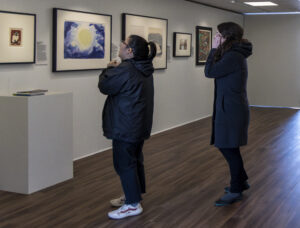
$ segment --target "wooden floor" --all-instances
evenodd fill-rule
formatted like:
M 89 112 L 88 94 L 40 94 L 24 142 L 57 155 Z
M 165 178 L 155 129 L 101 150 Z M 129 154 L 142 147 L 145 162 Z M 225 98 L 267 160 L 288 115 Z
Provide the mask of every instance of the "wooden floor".
M 251 122 L 249 132 L 249 145 L 242 148 L 242 152 L 251 187 L 244 195 L 244 200 L 228 207 L 215 207 L 213 202 L 223 194 L 223 187 L 229 183 L 229 174 L 227 165 L 218 151 L 209 144 L 211 125 L 209 118 L 172 130 L 153 136 L 146 144 L 144 150 L 148 193 L 144 195 L 143 205 L 144 211 L 142 215 L 118 221 L 109 220 L 106 213 L 112 209 L 109 204 L 109 200 L 121 194 L 121 187 L 112 165 L 111 150 L 75 162 L 74 179 L 57 185 L 28 196 L 0 191 L 0 228 L 7 228 L 64 227 L 68 228 L 87 227 L 152 227 L 215 228 L 219 227 L 238 228 L 281 228 L 285 227 L 296 228 L 300 227 L 300 111 L 291 109 L 259 108 L 251 108 Z

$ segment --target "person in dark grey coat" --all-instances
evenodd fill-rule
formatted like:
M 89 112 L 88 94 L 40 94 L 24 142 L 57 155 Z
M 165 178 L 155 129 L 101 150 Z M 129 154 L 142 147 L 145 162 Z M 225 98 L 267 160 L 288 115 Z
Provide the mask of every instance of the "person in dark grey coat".
M 238 24 L 231 22 L 228 22 L 218 25 L 218 32 L 215 36 L 213 41 L 212 48 L 208 57 L 205 68 L 205 73 L 206 77 L 215 79 L 215 93 L 214 102 L 213 121 L 211 143 L 215 145 L 221 152 L 227 161 L 229 165 L 231 177 L 230 187 L 225 187 L 226 194 L 214 203 L 217 206 L 222 206 L 230 204 L 242 199 L 242 192 L 250 187 L 247 181 L 248 177 L 244 168 L 243 161 L 241 156 L 239 147 L 247 144 L 249 119 L 249 108 L 246 89 L 248 73 L 246 60 L 252 53 L 252 44 L 243 38 L 243 30 Z
M 150 137 L 153 117 L 153 101 L 154 97 L 153 74 L 154 70 L 152 61 L 156 54 L 156 45 L 152 42 L 148 42 L 140 36 L 132 35 L 120 44 L 119 57 L 123 60 L 120 64 L 115 61 L 109 63 L 107 69 L 103 70 L 99 78 L 98 86 L 101 92 L 107 96 L 103 110 L 103 128 L 104 136 L 113 141 L 113 161 L 115 170 L 120 177 L 123 190 L 125 195 L 111 201 L 112 206 L 120 207 L 119 209 L 109 212 L 108 216 L 113 219 L 119 219 L 140 214 L 143 210 L 140 203 L 142 199 L 141 194 L 146 192 L 145 177 L 142 152 L 144 141 Z

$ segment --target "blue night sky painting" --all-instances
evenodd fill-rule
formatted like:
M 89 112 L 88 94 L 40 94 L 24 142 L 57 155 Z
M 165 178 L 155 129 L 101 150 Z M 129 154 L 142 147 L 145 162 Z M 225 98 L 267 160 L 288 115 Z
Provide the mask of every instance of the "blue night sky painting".
M 101 24 L 96 24 L 85 22 L 65 21 L 64 26 L 64 59 L 103 59 L 105 54 L 105 27 Z

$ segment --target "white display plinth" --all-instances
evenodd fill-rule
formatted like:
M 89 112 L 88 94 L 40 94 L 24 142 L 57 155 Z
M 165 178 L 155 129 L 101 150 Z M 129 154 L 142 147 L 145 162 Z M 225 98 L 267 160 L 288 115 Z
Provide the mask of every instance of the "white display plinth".
M 35 192 L 58 183 L 69 179 L 73 177 L 73 127 L 72 104 L 72 93 L 46 93 L 46 95 L 33 96 L 29 97 L 0 95 L 0 190 L 28 194 Z

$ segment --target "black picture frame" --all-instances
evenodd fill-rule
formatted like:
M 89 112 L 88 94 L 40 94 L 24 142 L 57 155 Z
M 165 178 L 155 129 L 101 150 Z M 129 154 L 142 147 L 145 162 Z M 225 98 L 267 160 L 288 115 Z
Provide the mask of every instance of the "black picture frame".
M 153 34 L 153 38 L 155 33 L 149 33 L 157 29 L 162 34 L 156 33 L 155 35 L 159 34 L 159 40 L 161 35 L 161 43 L 158 44 L 158 52 L 157 56 L 153 59 L 153 63 L 155 70 L 160 70 L 167 69 L 167 56 L 168 34 L 168 19 L 142 15 L 126 13 L 122 13 L 122 30 L 121 35 L 122 33 L 121 39 L 124 40 L 130 35 L 133 34 L 139 35 L 143 37 L 149 41 L 150 34 Z M 145 28 L 145 32 L 144 35 L 139 33 L 138 34 L 133 32 L 133 26 L 140 27 L 140 29 Z M 154 28 L 150 27 L 151 25 L 158 27 Z M 134 21 L 135 25 L 129 24 Z M 146 27 L 146 23 L 143 22 L 148 22 Z
M 0 64 L 34 64 L 36 61 L 36 14 L 20 12 L 6 11 L 0 11 L 0 19 L 3 23 L 0 29 L 1 36 L 8 35 L 8 39 L 4 39 L 6 43 L 0 43 L 0 47 L 1 51 L 0 56 Z M 5 22 L 9 20 L 10 16 L 13 17 L 13 29 L 11 24 L 6 26 Z M 13 33 L 18 35 L 13 37 Z M 27 26 L 26 23 L 30 23 Z
M 192 45 L 192 34 L 190 33 L 174 32 L 173 35 L 173 57 L 191 57 Z M 182 43 L 184 44 L 178 43 L 178 40 L 181 38 L 184 38 L 186 42 Z M 182 50 L 181 49 L 182 45 L 184 47 L 184 51 Z M 186 40 L 187 39 L 189 40 Z
M 212 28 L 210 27 L 196 26 L 196 39 L 195 37 L 196 43 L 196 53 L 195 51 L 196 59 L 196 65 L 205 65 L 209 53 L 211 49 L 212 43 Z
M 111 60 L 112 40 L 112 15 L 107 14 L 103 14 L 92 12 L 80 11 L 68 9 L 58 8 L 53 8 L 53 36 L 52 59 L 52 72 L 60 72 L 83 71 L 97 70 L 106 69 L 107 65 Z M 105 37 L 104 48 L 104 59 L 96 58 L 91 59 L 87 58 L 76 58 L 66 59 L 63 53 L 57 50 L 64 50 L 65 46 L 61 47 L 64 43 L 62 39 L 59 40 L 58 37 L 63 38 L 65 37 L 61 30 L 62 24 L 67 17 L 71 18 L 76 18 L 73 22 L 86 23 L 104 23 L 109 28 L 105 28 L 105 35 L 108 34 L 108 38 Z M 59 18 L 59 12 L 62 16 L 65 11 L 67 13 L 64 19 Z M 91 19 L 94 21 L 88 21 L 88 18 L 94 18 L 95 17 L 99 17 L 96 19 Z

